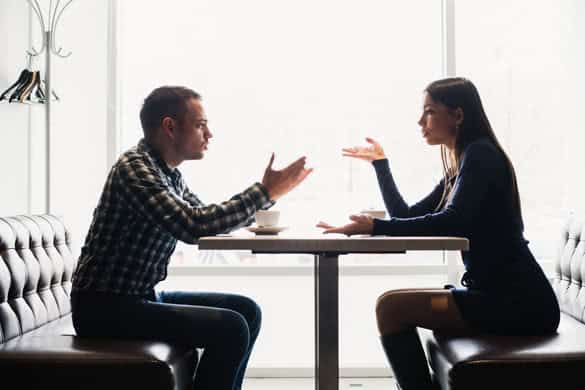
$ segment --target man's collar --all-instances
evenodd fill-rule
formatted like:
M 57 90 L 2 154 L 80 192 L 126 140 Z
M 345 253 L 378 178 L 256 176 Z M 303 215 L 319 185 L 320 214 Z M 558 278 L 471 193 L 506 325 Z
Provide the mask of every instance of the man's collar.
M 138 144 L 138 151 L 144 151 L 150 155 L 158 166 L 159 166 L 165 174 L 174 178 L 176 176 L 180 174 L 177 168 L 171 169 L 166 162 L 162 157 L 158 151 L 150 145 L 148 143 L 143 137 Z

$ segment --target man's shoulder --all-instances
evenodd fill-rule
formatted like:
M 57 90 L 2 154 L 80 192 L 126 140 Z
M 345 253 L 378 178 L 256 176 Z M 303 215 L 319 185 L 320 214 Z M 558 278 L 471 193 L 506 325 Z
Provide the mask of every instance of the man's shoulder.
M 151 180 L 158 181 L 162 175 L 160 171 L 149 155 L 144 151 L 133 147 L 121 154 L 115 164 L 111 168 L 110 175 L 113 180 L 125 182 L 128 180 L 134 180 L 139 178 L 142 180 L 146 179 Z
M 115 164 L 115 167 L 121 167 L 126 168 L 132 166 L 136 167 L 139 166 L 151 166 L 153 165 L 151 157 L 148 155 L 147 151 L 139 149 L 136 145 L 121 154 Z

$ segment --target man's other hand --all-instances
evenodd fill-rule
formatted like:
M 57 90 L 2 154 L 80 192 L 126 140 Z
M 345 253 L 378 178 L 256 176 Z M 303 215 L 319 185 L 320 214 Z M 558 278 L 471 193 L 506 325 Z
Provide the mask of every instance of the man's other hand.
M 272 153 L 269 163 L 264 173 L 262 183 L 268 191 L 271 200 L 276 200 L 292 190 L 304 180 L 313 170 L 313 168 L 305 168 L 306 157 L 302 157 L 293 162 L 289 165 L 281 170 L 274 170 L 272 166 L 275 159 L 275 154 Z

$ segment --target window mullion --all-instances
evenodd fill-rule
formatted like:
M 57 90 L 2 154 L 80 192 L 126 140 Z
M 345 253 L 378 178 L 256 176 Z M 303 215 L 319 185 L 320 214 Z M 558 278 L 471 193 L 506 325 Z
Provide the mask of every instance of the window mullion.
M 455 48 L 455 0 L 442 0 L 442 17 L 441 21 L 442 31 L 442 72 L 444 77 L 456 77 Z

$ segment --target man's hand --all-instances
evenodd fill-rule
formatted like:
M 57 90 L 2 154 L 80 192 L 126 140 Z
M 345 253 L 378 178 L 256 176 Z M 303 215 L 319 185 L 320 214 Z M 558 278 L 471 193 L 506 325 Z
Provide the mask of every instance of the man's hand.
M 317 227 L 325 229 L 322 233 L 341 233 L 349 236 L 359 234 L 372 234 L 373 230 L 373 218 L 367 215 L 351 215 L 350 218 L 351 222 L 343 226 L 335 227 L 325 222 L 320 221 L 316 226 Z
M 382 147 L 377 141 L 370 137 L 366 137 L 366 141 L 371 145 L 369 146 L 356 146 L 342 149 L 343 156 L 346 156 L 361 159 L 366 161 L 371 162 L 375 160 L 383 159 L 386 157 L 384 151 Z
M 312 168 L 305 168 L 306 157 L 301 157 L 283 169 L 281 170 L 274 170 L 272 166 L 276 156 L 272 153 L 269 163 L 264 173 L 262 183 L 268 191 L 271 200 L 276 200 L 289 192 L 304 180 L 313 170 Z

